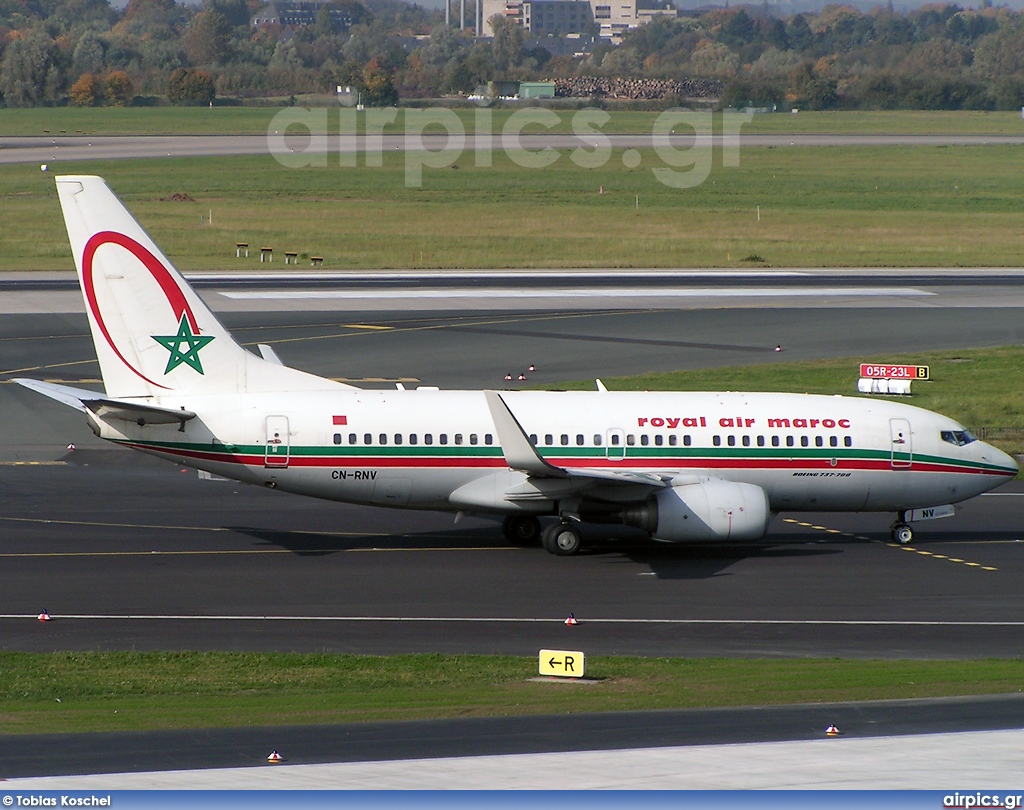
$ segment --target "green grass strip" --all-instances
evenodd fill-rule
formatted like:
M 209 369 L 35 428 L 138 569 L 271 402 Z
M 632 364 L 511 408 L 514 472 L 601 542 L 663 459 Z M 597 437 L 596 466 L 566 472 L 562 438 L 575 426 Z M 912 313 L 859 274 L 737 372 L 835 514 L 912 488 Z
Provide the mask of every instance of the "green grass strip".
M 1024 174 L 1024 151 L 1016 145 L 785 148 L 743 147 L 739 167 L 725 166 L 721 148 L 704 155 L 710 175 L 696 188 L 678 189 L 663 184 L 653 172 L 667 165 L 654 150 L 640 149 L 641 166 L 628 169 L 624 150 L 612 150 L 603 166 L 584 169 L 573 163 L 573 149 L 558 150 L 557 160 L 544 170 L 524 168 L 498 150 L 489 166 L 477 165 L 475 153 L 467 149 L 453 169 L 424 169 L 421 186 L 406 184 L 412 158 L 395 151 L 384 153 L 381 167 L 342 167 L 334 154 L 324 167 L 286 168 L 267 155 L 181 159 L 51 162 L 46 174 L 35 164 L 6 166 L 0 176 L 0 270 L 69 270 L 73 265 L 52 175 L 66 172 L 102 175 L 181 271 L 282 271 L 283 250 L 299 253 L 299 269 L 309 270 L 311 256 L 324 257 L 323 269 L 601 267 L 892 267 L 1019 266 L 1020 177 Z M 274 247 L 278 261 L 261 264 L 258 247 Z M 236 242 L 250 244 L 250 258 L 236 258 Z
M 594 685 L 531 682 L 537 671 L 537 658 L 500 656 L 408 655 L 389 657 L 316 654 L 97 652 L 44 654 L 0 652 L 0 733 L 35 733 L 320 723 L 756 705 L 990 694 L 1019 691 L 1024 685 L 1024 660 L 939 661 L 690 659 L 589 657 L 586 675 L 599 680 Z

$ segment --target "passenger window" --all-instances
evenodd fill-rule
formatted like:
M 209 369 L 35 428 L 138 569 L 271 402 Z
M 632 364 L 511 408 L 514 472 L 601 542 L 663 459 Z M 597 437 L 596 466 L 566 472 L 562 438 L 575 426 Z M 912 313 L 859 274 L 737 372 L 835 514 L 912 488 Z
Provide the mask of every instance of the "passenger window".
M 544 442 L 546 446 L 550 446 L 554 443 L 552 434 L 546 434 L 545 437 L 545 442 Z
M 800 443 L 802 447 L 808 447 L 809 445 L 809 437 L 805 435 L 800 437 Z
M 791 434 L 786 437 L 786 446 L 789 447 L 793 447 L 795 443 L 794 438 Z
M 583 446 L 585 443 L 585 436 L 582 434 L 576 434 L 576 442 L 577 446 Z
M 630 446 L 634 446 L 636 442 L 635 441 L 635 434 L 628 434 L 626 437 L 626 444 Z
M 560 439 L 560 444 L 563 446 L 569 446 L 569 438 L 568 434 L 561 434 Z
M 760 447 L 764 447 L 765 445 L 765 438 L 763 435 L 759 435 L 758 437 L 757 435 L 757 446 Z
M 616 446 L 620 444 L 620 438 L 617 434 L 613 434 L 610 438 L 610 444 Z
M 825 444 L 824 443 L 823 437 L 819 435 L 815 437 L 815 446 L 817 447 L 821 447 Z
M 657 434 L 654 438 L 654 442 L 656 446 L 662 446 L 664 442 L 664 438 L 661 434 Z
M 334 444 L 339 446 L 342 442 L 342 437 L 340 433 L 335 433 L 333 437 Z
M 447 434 L 443 433 L 439 435 L 439 445 L 448 445 L 448 438 Z
M 846 436 L 845 438 L 844 436 L 844 446 L 847 447 L 852 447 L 852 439 L 850 436 Z
M 736 440 L 734 435 L 729 435 L 727 438 L 727 442 L 728 446 L 732 447 L 736 445 Z
M 461 434 L 455 434 L 454 437 L 454 444 L 457 445 L 462 445 L 463 443 L 463 435 Z
M 640 444 L 643 446 L 649 446 L 649 437 L 646 433 L 640 436 Z
M 397 446 L 402 444 L 402 434 L 395 434 L 394 437 L 394 442 Z
M 776 435 L 771 437 L 771 445 L 774 447 L 779 447 L 780 445 L 780 437 Z
M 470 446 L 471 445 L 477 445 L 478 443 L 478 435 L 474 433 L 475 434 L 470 434 L 469 439 Z
M 387 435 L 383 433 L 382 432 L 379 436 L 379 441 L 380 445 L 386 445 L 387 443 Z
M 721 437 L 718 435 L 714 435 L 713 438 L 713 445 L 717 447 L 721 445 Z
M 484 434 L 484 441 L 485 445 L 489 446 L 493 444 L 493 438 L 492 434 Z
M 433 439 L 432 434 L 429 433 L 424 435 L 424 444 L 427 445 L 432 445 L 433 443 Z
M 838 447 L 838 437 L 834 436 L 831 436 L 829 442 L 830 440 L 830 446 L 833 447 Z
M 603 437 L 599 434 L 594 434 L 594 446 L 602 446 L 603 442 Z
M 745 434 L 742 438 L 742 443 L 744 447 L 749 447 L 750 445 L 750 436 Z
M 691 446 L 691 437 L 688 433 L 683 436 L 683 443 L 686 447 Z M 670 438 L 670 444 L 675 445 L 677 442 L 677 438 L 674 434 Z
M 353 433 L 349 434 L 349 445 L 353 445 L 357 444 L 357 438 L 358 440 L 357 434 Z
M 368 433 L 364 435 L 364 444 L 368 446 L 373 444 L 372 443 L 372 435 Z
M 409 439 L 409 444 L 412 445 L 416 445 L 418 440 L 417 434 L 410 434 Z
M 530 434 L 529 438 L 530 442 L 533 446 L 537 446 L 538 442 L 538 439 L 537 434 Z

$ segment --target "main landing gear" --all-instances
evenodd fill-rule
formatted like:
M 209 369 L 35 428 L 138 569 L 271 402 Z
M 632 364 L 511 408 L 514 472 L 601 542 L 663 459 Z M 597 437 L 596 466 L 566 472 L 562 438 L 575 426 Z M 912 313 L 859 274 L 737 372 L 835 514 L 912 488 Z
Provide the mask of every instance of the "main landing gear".
M 541 536 L 542 544 L 547 552 L 560 556 L 568 556 L 577 554 L 582 546 L 582 539 L 580 531 L 570 522 L 560 522 L 551 525 L 544 529 Z
M 507 541 L 515 545 L 524 546 L 530 546 L 537 545 L 541 538 L 541 525 L 538 519 L 533 516 L 512 515 L 505 518 L 502 525 L 503 534 Z
M 577 554 L 583 545 L 580 531 L 573 523 L 562 521 L 550 525 L 542 530 L 540 521 L 534 516 L 511 515 L 505 518 L 502 525 L 503 534 L 507 541 L 517 546 L 530 546 L 539 544 L 550 553 L 560 556 L 569 556 Z

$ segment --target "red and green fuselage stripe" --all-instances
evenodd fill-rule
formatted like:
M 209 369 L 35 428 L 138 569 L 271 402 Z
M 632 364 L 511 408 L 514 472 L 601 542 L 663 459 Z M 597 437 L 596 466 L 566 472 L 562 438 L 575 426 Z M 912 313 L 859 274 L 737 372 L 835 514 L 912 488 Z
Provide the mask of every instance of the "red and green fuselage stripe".
M 848 448 L 646 448 L 630 447 L 624 458 L 608 458 L 603 448 L 537 448 L 544 459 L 553 465 L 569 469 L 593 468 L 654 470 L 699 469 L 781 470 L 806 467 L 840 470 L 887 471 L 895 469 L 907 471 L 991 475 L 1013 477 L 1018 471 L 997 465 L 925 454 L 913 454 L 911 466 L 906 466 L 911 459 L 907 454 L 893 454 L 883 450 L 852 450 Z M 458 469 L 501 468 L 507 465 L 500 448 L 493 446 L 410 446 L 380 447 L 292 446 L 288 454 L 288 467 L 325 468 L 367 467 L 372 468 L 449 468 Z M 119 445 L 203 461 L 263 467 L 265 458 L 262 445 L 228 445 L 120 440 Z

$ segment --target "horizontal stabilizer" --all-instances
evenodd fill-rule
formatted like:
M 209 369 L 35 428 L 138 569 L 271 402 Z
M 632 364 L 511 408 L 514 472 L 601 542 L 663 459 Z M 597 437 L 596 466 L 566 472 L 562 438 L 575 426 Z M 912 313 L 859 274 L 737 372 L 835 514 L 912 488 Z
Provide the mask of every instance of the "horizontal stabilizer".
M 85 412 L 84 400 L 97 398 L 101 396 L 98 392 L 61 385 L 28 378 L 14 378 L 13 382 L 78 410 Z
M 182 408 L 178 410 L 102 398 L 87 400 L 82 403 L 100 419 L 117 419 L 134 422 L 140 425 L 147 424 L 181 424 L 196 417 L 196 413 Z
M 19 384 L 69 406 L 83 411 L 88 410 L 101 419 L 117 419 L 144 424 L 180 424 L 197 417 L 194 412 L 182 409 L 174 409 L 108 398 L 94 391 L 24 378 L 20 378 L 13 381 Z

